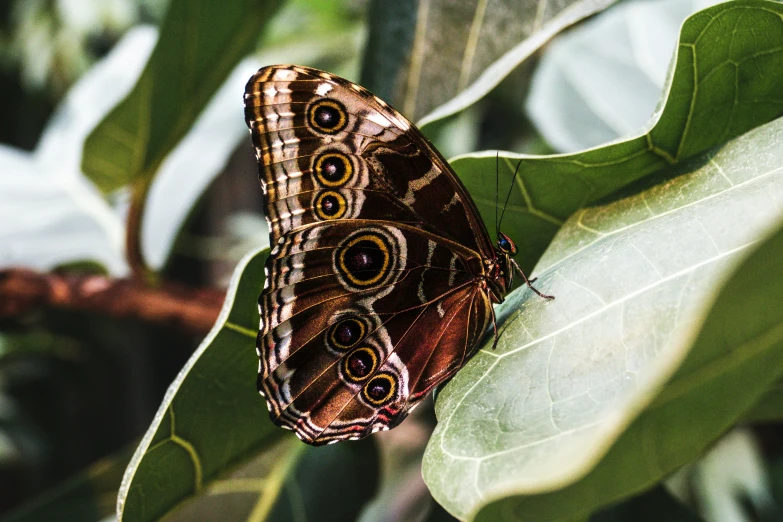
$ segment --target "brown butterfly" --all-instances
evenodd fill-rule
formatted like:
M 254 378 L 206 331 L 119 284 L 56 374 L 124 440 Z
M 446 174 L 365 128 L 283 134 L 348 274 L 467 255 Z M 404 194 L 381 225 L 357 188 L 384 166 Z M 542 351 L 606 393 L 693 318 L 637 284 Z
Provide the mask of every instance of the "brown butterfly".
M 245 113 L 259 164 L 272 250 L 266 264 L 266 282 L 259 299 L 261 322 L 257 345 L 260 362 L 258 386 L 275 424 L 293 430 L 304 442 L 317 445 L 362 437 L 396 426 L 437 385 L 453 375 L 473 355 L 490 323 L 495 324 L 492 304 L 502 302 L 511 285 L 514 268 L 524 275 L 511 257 L 517 253 L 514 243 L 501 232 L 494 247 L 474 202 L 444 158 L 406 118 L 364 88 L 323 71 L 294 65 L 279 65 L 262 68 L 246 84 Z

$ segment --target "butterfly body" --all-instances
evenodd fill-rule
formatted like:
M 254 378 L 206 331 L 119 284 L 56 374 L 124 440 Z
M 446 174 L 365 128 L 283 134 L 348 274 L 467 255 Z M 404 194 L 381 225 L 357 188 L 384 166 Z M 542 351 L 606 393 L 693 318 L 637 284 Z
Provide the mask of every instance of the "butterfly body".
M 259 163 L 272 249 L 266 265 L 266 282 L 259 299 L 261 322 L 257 345 L 260 362 L 258 384 L 275 424 L 291 429 L 304 441 L 315 445 L 362 437 L 397 425 L 432 388 L 454 374 L 474 354 L 485 331 L 495 322 L 492 304 L 502 302 L 511 285 L 515 245 L 503 233 L 494 245 L 470 196 L 447 163 L 419 131 L 394 109 L 361 87 L 323 71 L 291 65 L 263 67 L 247 83 L 244 110 Z

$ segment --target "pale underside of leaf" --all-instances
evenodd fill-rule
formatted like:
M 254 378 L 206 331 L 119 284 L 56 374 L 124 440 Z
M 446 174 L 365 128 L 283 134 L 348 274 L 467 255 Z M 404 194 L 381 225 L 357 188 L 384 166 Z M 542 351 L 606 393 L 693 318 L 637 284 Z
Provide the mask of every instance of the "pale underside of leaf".
M 464 516 L 506 491 L 530 494 L 561 487 L 588 471 L 682 361 L 720 284 L 753 245 L 782 216 L 783 202 L 783 121 L 778 120 L 736 140 L 683 175 L 644 192 L 608 205 L 586 209 L 569 219 L 541 261 L 538 288 L 558 298 L 549 303 L 518 291 L 501 309 L 501 316 L 509 315 L 496 351 L 485 348 L 445 387 L 437 403 L 440 422 L 426 454 L 425 476 L 434 494 L 453 514 Z

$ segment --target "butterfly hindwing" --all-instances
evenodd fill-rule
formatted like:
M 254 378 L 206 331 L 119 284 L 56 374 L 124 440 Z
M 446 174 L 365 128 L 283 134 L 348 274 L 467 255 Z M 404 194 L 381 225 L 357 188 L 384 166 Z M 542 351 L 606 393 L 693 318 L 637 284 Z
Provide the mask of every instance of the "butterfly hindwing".
M 301 357 L 292 356 L 285 364 L 285 369 L 264 382 L 266 393 L 278 393 L 277 402 L 285 408 L 272 415 L 277 423 L 294 428 L 306 442 L 320 444 L 348 438 L 360 438 L 376 431 L 396 426 L 426 395 L 434 385 L 454 374 L 471 355 L 476 340 L 459 330 L 468 325 L 468 316 L 485 311 L 483 297 L 478 294 L 453 293 L 422 308 L 377 317 L 383 321 L 358 345 L 341 358 L 335 354 L 328 358 L 323 341 L 314 340 L 300 348 Z M 371 371 L 371 377 L 356 379 L 360 371 Z M 281 388 L 276 388 L 278 376 L 284 378 Z M 346 314 L 345 318 L 356 319 L 362 316 Z
M 473 253 L 433 234 L 411 226 L 379 221 L 342 220 L 334 223 L 314 224 L 288 236 L 273 252 L 274 262 L 268 267 L 267 286 L 261 296 L 261 310 L 275 310 L 266 317 L 258 341 L 262 360 L 258 386 L 266 395 L 273 421 L 293 429 L 309 443 L 322 443 L 343 438 L 356 438 L 398 423 L 433 386 L 448 377 L 466 361 L 490 320 L 486 295 L 475 288 L 472 272 L 480 261 Z M 388 396 L 373 399 L 373 385 L 388 385 Z

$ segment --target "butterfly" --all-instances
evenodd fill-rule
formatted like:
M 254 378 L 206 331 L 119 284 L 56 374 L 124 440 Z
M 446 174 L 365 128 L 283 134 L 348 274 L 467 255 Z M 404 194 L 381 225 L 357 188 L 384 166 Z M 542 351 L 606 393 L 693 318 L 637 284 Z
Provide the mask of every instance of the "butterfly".
M 511 238 L 499 232 L 494 245 L 470 195 L 443 157 L 415 126 L 381 99 L 352 82 L 320 70 L 294 65 L 275 65 L 262 68 L 248 81 L 244 97 L 246 118 L 257 157 L 272 248 L 265 266 L 265 284 L 258 301 L 261 319 L 257 342 L 259 360 L 258 390 L 265 398 L 273 423 L 292 430 L 304 442 L 317 445 L 358 438 L 397 426 L 428 392 L 458 371 L 473 355 L 491 323 L 498 334 L 492 303 L 502 303 L 513 282 L 513 269 L 524 275 L 512 258 L 518 251 Z

